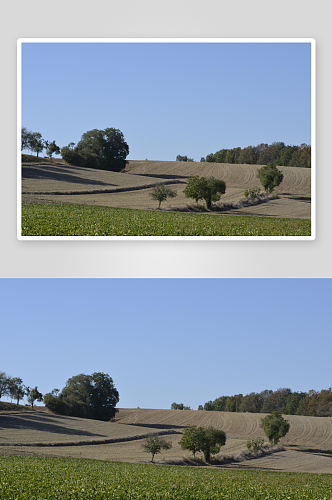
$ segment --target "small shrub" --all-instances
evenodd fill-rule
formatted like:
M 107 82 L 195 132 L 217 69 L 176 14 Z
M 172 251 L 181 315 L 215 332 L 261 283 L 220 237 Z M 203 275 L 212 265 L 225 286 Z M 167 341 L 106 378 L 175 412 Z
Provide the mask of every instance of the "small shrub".
M 248 440 L 246 444 L 248 450 L 251 452 L 254 451 L 252 452 L 262 451 L 262 448 L 264 444 L 264 439 L 262 438 L 256 438 L 258 439 Z
M 256 187 L 254 188 L 249 188 L 244 191 L 244 195 L 247 200 L 252 199 L 257 199 L 259 198 L 260 188 Z

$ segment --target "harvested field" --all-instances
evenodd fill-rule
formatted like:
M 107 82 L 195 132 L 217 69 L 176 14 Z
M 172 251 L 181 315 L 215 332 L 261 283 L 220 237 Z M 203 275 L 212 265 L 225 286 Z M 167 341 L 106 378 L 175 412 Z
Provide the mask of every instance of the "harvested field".
M 136 427 L 108 422 L 56 415 L 50 413 L 40 412 L 33 412 L 31 413 L 25 413 L 5 415 L 0 415 L 0 444 L 44 444 L 49 443 L 53 444 L 60 443 L 101 442 L 111 439 L 119 439 L 123 440 L 140 436 L 153 432 L 153 429 L 148 429 L 141 427 Z
M 261 187 L 261 185 L 257 177 L 257 171 L 262 165 L 231 164 L 203 162 L 194 162 L 138 161 L 130 161 L 125 171 L 131 174 L 151 176 L 163 176 L 164 178 L 185 179 L 192 175 L 196 175 L 208 177 L 211 176 L 225 181 L 227 187 Z M 311 197 L 311 169 L 291 167 L 277 167 L 284 173 L 284 179 L 276 191 L 283 194 L 294 194 Z
M 188 425 L 209 426 L 224 430 L 229 438 L 252 439 L 259 437 L 265 437 L 263 430 L 260 427 L 260 421 L 266 414 L 241 413 L 205 411 L 181 410 L 137 409 L 135 410 L 121 410 L 117 415 L 117 422 L 124 424 L 145 425 L 156 429 L 175 428 L 182 428 Z M 288 415 L 284 417 L 290 422 L 290 431 L 282 440 L 282 444 L 286 446 L 296 446 L 319 450 L 332 450 L 332 417 L 315 417 Z
M 162 203 L 161 208 L 168 210 L 185 209 L 196 202 L 185 197 L 183 193 L 188 177 L 192 175 L 211 176 L 225 180 L 226 184 L 226 193 L 221 197 L 220 204 L 235 202 L 244 198 L 244 190 L 249 187 L 261 187 L 257 175 L 258 165 L 241 165 L 189 162 L 130 161 L 124 173 L 120 173 L 70 166 L 63 162 L 26 163 L 22 164 L 22 202 L 27 203 L 64 203 L 142 209 L 156 209 L 158 203 L 150 198 L 153 184 L 164 182 L 171 185 L 171 189 L 177 189 L 177 197 Z M 258 215 L 266 217 L 299 218 L 311 219 L 311 169 L 288 167 L 280 167 L 284 174 L 284 180 L 275 192 L 282 198 L 278 200 L 269 200 L 254 207 L 227 209 L 226 213 L 245 215 Z M 202 200 L 201 205 L 206 206 Z
M 191 460 L 192 456 L 190 452 L 182 450 L 179 444 L 184 427 L 188 425 L 210 426 L 224 430 L 227 436 L 226 446 L 222 447 L 217 459 L 221 460 L 226 456 L 229 460 L 220 467 L 259 470 L 277 470 L 282 471 L 332 473 L 332 418 L 326 417 L 285 416 L 290 423 L 290 431 L 281 441 L 286 450 L 246 461 L 240 455 L 246 448 L 246 440 L 265 436 L 259 424 L 263 414 L 195 411 L 132 409 L 120 409 L 115 422 L 107 422 L 54 415 L 46 412 L 20 413 L 0 416 L 0 455 L 12 455 L 76 457 L 128 462 L 149 462 L 150 456 L 142 450 L 143 437 L 154 432 L 165 434 L 165 438 L 173 443 L 172 449 L 163 451 L 156 458 L 156 462 L 163 463 L 183 464 Z
M 133 176 L 129 174 L 77 167 L 66 165 L 52 165 L 39 163 L 35 164 L 22 165 L 22 193 L 36 193 L 63 192 L 61 193 L 113 190 L 119 188 L 127 188 L 136 187 L 154 184 L 157 182 L 155 178 Z

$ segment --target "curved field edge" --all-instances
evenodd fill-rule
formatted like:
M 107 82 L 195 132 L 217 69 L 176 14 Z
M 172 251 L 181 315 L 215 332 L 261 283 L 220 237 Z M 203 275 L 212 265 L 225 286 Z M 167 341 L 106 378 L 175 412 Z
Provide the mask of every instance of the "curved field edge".
M 121 463 L 117 462 L 106 462 L 81 459 L 30 457 L 12 457 L 0 457 L 1 479 L 1 499 L 5 500 L 26 498 L 37 499 L 61 498 L 65 500 L 79 498 L 83 500 L 92 498 L 133 499 L 142 498 L 146 499 L 195 500 L 229 499 L 238 500 L 261 500 L 265 499 L 276 500 L 289 499 L 332 500 L 332 475 L 283 473 L 277 472 L 248 471 L 194 468 L 187 468 L 171 466 Z
M 174 212 L 150 211 L 96 206 L 51 204 L 22 204 L 22 236 L 311 236 L 311 225 L 310 220 L 300 219 L 227 215 L 182 213 Z

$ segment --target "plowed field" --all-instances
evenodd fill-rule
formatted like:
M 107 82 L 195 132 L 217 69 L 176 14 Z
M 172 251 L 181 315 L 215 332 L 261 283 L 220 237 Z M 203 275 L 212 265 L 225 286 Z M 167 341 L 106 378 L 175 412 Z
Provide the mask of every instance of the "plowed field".
M 177 197 L 162 203 L 162 209 L 185 209 L 188 204 L 194 204 L 193 200 L 186 198 L 183 193 L 188 177 L 192 175 L 213 176 L 226 181 L 226 193 L 221 198 L 220 202 L 236 202 L 244 197 L 244 190 L 249 187 L 261 187 L 257 174 L 258 166 L 192 162 L 142 161 L 130 161 L 124 173 L 119 173 L 71 166 L 58 162 L 51 163 L 22 164 L 22 201 L 30 203 L 61 203 L 95 205 L 126 208 L 153 209 L 157 208 L 158 203 L 150 198 L 153 184 L 165 182 L 169 183 L 171 188 L 177 190 Z M 250 207 L 245 207 L 227 210 L 226 212 L 241 215 L 256 215 L 278 217 L 311 219 L 311 169 L 288 167 L 278 167 L 284 172 L 284 179 L 276 191 L 281 198 Z
M 265 436 L 260 426 L 260 421 L 264 414 L 193 411 L 127 409 L 119 411 L 115 422 L 104 422 L 61 416 L 45 413 L 0 415 L 0 454 L 60 456 L 65 457 L 77 457 L 134 462 L 148 462 L 150 458 L 142 449 L 142 443 L 146 435 L 154 432 L 163 433 L 173 444 L 173 448 L 155 456 L 158 463 L 181 463 L 191 457 L 190 453 L 181 449 L 179 442 L 184 427 L 188 425 L 210 426 L 224 430 L 227 436 L 226 446 L 222 447 L 219 457 L 238 455 L 246 449 L 246 440 Z M 263 470 L 277 470 L 284 471 L 332 473 L 332 418 L 306 417 L 288 415 L 284 417 L 290 422 L 290 432 L 281 440 L 285 450 L 259 458 L 225 464 L 221 467 Z

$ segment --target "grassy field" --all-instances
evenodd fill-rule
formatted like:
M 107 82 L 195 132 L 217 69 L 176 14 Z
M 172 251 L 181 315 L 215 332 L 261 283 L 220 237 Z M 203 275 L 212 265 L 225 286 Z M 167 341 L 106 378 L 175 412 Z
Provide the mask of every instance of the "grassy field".
M 151 211 L 83 205 L 76 205 L 38 204 L 28 203 L 22 205 L 22 236 L 310 236 L 311 232 L 310 220 L 301 219 L 262 217 L 256 217 L 210 214 Z
M 2 500 L 16 500 L 27 499 L 31 500 L 56 499 L 68 500 L 77 499 L 114 499 L 205 500 L 220 499 L 231 500 L 328 500 L 332 499 L 332 475 L 310 474 L 302 474 L 224 470 L 121 463 L 113 463 L 87 460 L 56 458 L 0 457 L 0 495 Z

